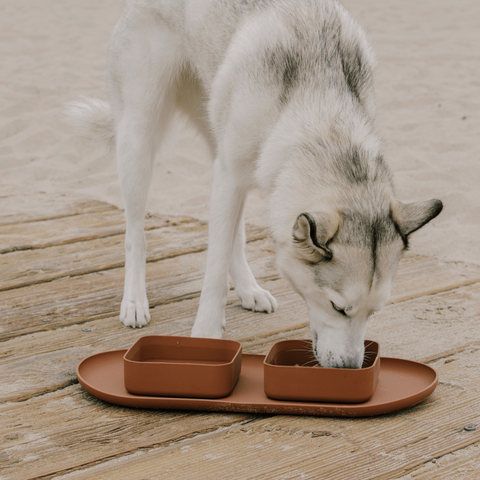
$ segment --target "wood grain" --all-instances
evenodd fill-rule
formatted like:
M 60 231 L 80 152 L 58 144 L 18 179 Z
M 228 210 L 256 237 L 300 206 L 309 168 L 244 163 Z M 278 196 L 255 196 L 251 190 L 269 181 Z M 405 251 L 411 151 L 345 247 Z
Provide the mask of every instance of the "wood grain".
M 0 225 L 5 225 L 49 220 L 64 217 L 110 210 L 118 210 L 116 207 L 108 203 L 89 199 L 73 199 L 64 195 L 41 192 L 30 192 L 32 193 L 19 192 L 15 189 L 2 186 L 0 198 Z
M 7 255 L 0 255 L 0 291 L 23 287 L 30 285 L 52 281 L 64 277 L 78 276 L 124 266 L 125 253 L 124 249 L 125 235 L 121 234 L 97 238 L 87 241 L 77 241 L 44 249 L 40 255 L 37 250 L 33 249 L 12 252 Z M 208 226 L 203 222 L 194 221 L 182 222 L 167 218 L 168 222 L 159 223 L 157 228 L 146 231 L 147 245 L 147 262 L 155 262 L 168 258 L 207 250 Z M 247 242 L 264 239 L 267 235 L 265 229 L 253 226 L 247 226 Z
M 41 249 L 57 245 L 61 245 L 121 234 L 125 232 L 125 224 L 124 213 L 116 208 L 91 212 L 34 222 L 10 224 L 0 226 L 0 254 L 14 251 L 34 249 Z M 172 224 L 194 221 L 189 217 L 157 216 L 149 216 L 145 221 L 145 229 L 148 230 Z
M 156 445 L 171 443 L 240 422 L 250 417 L 244 414 L 216 414 L 180 412 L 172 411 L 138 410 L 112 406 L 90 396 L 78 384 L 48 394 L 25 403 L 7 405 L 0 407 L 0 450 L 5 457 L 1 461 L 1 474 L 3 478 L 23 480 L 40 477 L 56 471 L 79 466 L 114 456 L 123 455 Z
M 412 479 L 419 480 L 455 480 L 476 479 L 480 478 L 480 442 L 448 453 L 423 464 L 413 470 L 406 476 L 398 477 L 402 480 Z

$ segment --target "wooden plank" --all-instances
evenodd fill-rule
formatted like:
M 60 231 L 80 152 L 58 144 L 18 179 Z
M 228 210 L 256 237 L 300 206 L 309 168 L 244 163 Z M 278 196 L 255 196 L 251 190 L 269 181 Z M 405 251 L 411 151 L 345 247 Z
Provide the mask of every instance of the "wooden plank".
M 139 410 L 116 407 L 91 398 L 78 384 L 32 400 L 26 403 L 4 405 L 0 407 L 0 452 L 1 478 L 24 480 L 41 477 L 62 470 L 101 460 L 105 458 L 153 447 L 153 445 L 174 443 L 193 436 L 201 436 L 207 432 L 241 422 L 250 417 L 244 414 L 215 414 L 169 411 Z
M 0 255 L 0 291 L 51 281 L 64 277 L 78 276 L 124 266 L 125 255 L 124 250 L 125 235 L 120 234 L 95 239 L 85 242 L 77 242 L 45 248 L 40 255 L 37 250 L 23 250 Z M 157 228 L 146 232 L 147 244 L 147 262 L 154 262 L 168 258 L 206 250 L 208 241 L 208 226 L 205 222 L 193 221 L 185 223 L 171 221 L 161 228 Z M 247 241 L 250 242 L 265 238 L 267 234 L 265 229 L 253 226 L 247 226 Z
M 5 225 L 41 221 L 70 216 L 109 210 L 118 210 L 117 207 L 105 202 L 87 199 L 73 199 L 62 194 L 56 194 L 41 192 L 24 193 L 24 192 L 19 193 L 17 187 L 14 188 L 2 186 L 0 198 L 0 225 Z
M 53 246 L 89 240 L 125 233 L 125 222 L 124 213 L 117 209 L 105 209 L 76 215 L 25 223 L 8 224 L 0 226 L 0 254 L 15 251 L 33 249 L 41 249 Z M 148 216 L 145 220 L 145 229 L 148 230 L 181 223 L 195 221 L 191 217 L 165 216 L 156 216 Z
M 75 368 L 79 361 L 91 354 L 112 349 L 127 348 L 138 338 L 146 334 L 189 335 L 194 321 L 199 299 L 192 299 L 181 302 L 165 304 L 151 310 L 154 328 L 133 330 L 123 327 L 116 317 L 108 318 L 11 339 L 3 343 L 0 361 L 0 402 L 21 401 L 68 385 L 75 381 Z M 475 344 L 471 334 L 477 327 L 480 314 L 480 284 L 442 293 L 428 299 L 422 298 L 399 304 L 390 305 L 369 321 L 367 336 L 380 342 L 382 355 L 425 361 L 450 357 L 457 352 L 461 352 Z M 306 307 L 297 294 L 291 291 L 284 280 L 269 280 L 261 283 L 276 295 L 279 302 L 279 310 L 272 314 L 255 313 L 242 309 L 233 291 L 229 294 L 229 304 L 226 311 L 227 325 L 224 337 L 242 341 L 244 352 L 257 353 L 266 353 L 272 344 L 285 338 L 310 338 Z M 422 338 L 428 338 L 429 342 L 422 342 Z
M 408 474 L 398 478 L 401 480 L 413 479 L 418 480 L 455 480 L 476 479 L 480 478 L 480 442 L 441 456 L 423 464 Z
M 435 393 L 420 405 L 394 414 L 362 419 L 343 419 L 285 416 L 257 417 L 245 424 L 235 423 L 208 433 L 165 445 L 160 444 L 136 455 L 119 456 L 100 465 L 83 464 L 82 470 L 70 473 L 69 479 L 95 479 L 126 478 L 133 480 L 149 478 L 170 479 L 180 474 L 184 480 L 199 478 L 209 479 L 230 478 L 277 480 L 296 478 L 313 478 L 335 480 L 365 479 L 374 480 L 398 478 L 407 474 L 430 459 L 473 445 L 480 441 L 480 430 L 467 432 L 463 426 L 480 422 L 479 400 L 480 396 L 480 349 L 456 355 L 454 361 L 437 365 L 442 381 Z M 52 447 L 46 446 L 36 451 L 38 465 L 42 465 L 45 451 Z M 69 443 L 70 457 L 74 459 L 76 446 Z M 113 437 L 121 441 L 123 437 L 121 432 Z
M 82 323 L 90 320 L 118 315 L 123 289 L 124 268 L 119 268 L 71 278 L 62 278 L 56 281 L 2 292 L 0 300 L 0 314 L 2 321 L 0 328 L 0 342 L 17 335 L 23 335 L 37 331 L 50 330 L 63 326 Z M 206 256 L 206 251 L 193 254 L 183 255 L 155 263 L 147 263 L 147 292 L 151 307 L 167 303 L 175 302 L 190 298 L 197 298 L 200 293 Z M 272 256 L 265 256 L 265 251 L 270 249 L 270 243 L 260 241 L 246 248 L 251 254 L 253 272 L 259 277 L 276 277 L 275 268 Z
M 428 256 L 411 254 L 408 254 L 401 260 L 395 282 L 391 302 L 402 302 L 412 298 L 418 298 L 419 296 L 430 295 L 440 292 L 446 291 L 480 282 L 480 266 L 468 264 L 461 262 L 445 262 Z

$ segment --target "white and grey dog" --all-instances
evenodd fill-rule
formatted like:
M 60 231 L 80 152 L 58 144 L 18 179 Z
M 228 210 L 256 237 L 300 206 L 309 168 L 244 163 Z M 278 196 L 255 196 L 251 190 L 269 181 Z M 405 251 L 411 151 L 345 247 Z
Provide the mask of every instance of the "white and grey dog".
M 400 257 L 408 245 L 408 236 L 439 214 L 443 204 L 437 200 L 406 204 L 396 200 L 390 172 L 382 156 L 380 141 L 374 132 L 375 106 L 372 73 L 374 57 L 363 30 L 337 0 L 128 0 L 111 37 L 108 59 L 108 102 L 87 98 L 71 104 L 70 111 L 79 126 L 110 141 L 115 147 L 127 222 L 125 287 L 120 316 L 124 326 L 143 327 L 150 319 L 145 283 L 146 240 L 144 233 L 144 213 L 154 157 L 176 110 L 185 113 L 207 140 L 215 154 L 206 273 L 192 336 L 221 338 L 224 325 L 229 272 L 244 308 L 271 313 L 278 306 L 272 295 L 258 285 L 246 261 L 243 209 L 248 190 L 258 186 L 268 190 L 268 223 L 276 248 L 278 269 L 308 305 L 314 350 L 322 366 L 360 368 L 364 355 L 363 341 L 368 317 L 387 302 Z

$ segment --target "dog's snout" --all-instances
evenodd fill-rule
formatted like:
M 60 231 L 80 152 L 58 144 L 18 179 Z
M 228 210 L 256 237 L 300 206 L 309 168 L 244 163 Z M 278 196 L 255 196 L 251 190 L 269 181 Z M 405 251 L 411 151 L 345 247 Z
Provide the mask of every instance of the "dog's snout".
M 361 368 L 363 361 L 359 361 L 358 356 L 337 356 L 332 352 L 330 351 L 325 354 L 319 356 L 322 357 L 318 359 L 321 366 L 325 368 L 338 368 L 357 369 Z
M 360 369 L 363 364 L 365 352 L 364 341 L 365 331 L 363 318 L 357 319 L 354 323 L 353 321 L 331 324 L 325 321 L 322 325 L 322 317 L 314 316 L 311 320 L 311 333 L 313 352 L 320 365 L 325 368 Z
M 357 348 L 349 350 L 348 353 L 342 353 L 329 349 L 322 350 L 317 344 L 314 348 L 314 353 L 320 365 L 325 368 L 336 368 L 359 369 L 362 367 L 364 356 L 364 348 Z
M 342 359 L 342 366 L 336 368 L 360 369 L 362 365 L 362 362 L 358 362 L 358 358 L 354 357 L 349 357 Z

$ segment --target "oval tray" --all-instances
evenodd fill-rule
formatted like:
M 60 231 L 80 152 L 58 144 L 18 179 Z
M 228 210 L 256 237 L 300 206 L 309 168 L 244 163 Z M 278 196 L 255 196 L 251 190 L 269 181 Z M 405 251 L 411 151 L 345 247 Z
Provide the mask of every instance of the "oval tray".
M 88 392 L 98 398 L 113 404 L 132 407 L 166 409 L 199 410 L 227 412 L 270 413 L 304 415 L 351 417 L 372 416 L 395 411 L 417 404 L 433 392 L 438 382 L 438 375 L 435 369 L 427 365 L 407 360 L 385 357 L 381 357 L 381 369 L 377 386 L 374 394 L 369 401 L 358 404 L 316 403 L 312 402 L 278 401 L 269 398 L 264 394 L 263 367 L 264 355 L 243 354 L 241 375 L 233 392 L 227 397 L 218 399 L 180 398 L 133 395 L 124 388 L 123 356 L 127 350 L 116 350 L 93 355 L 83 360 L 77 367 L 77 376 L 80 383 Z

